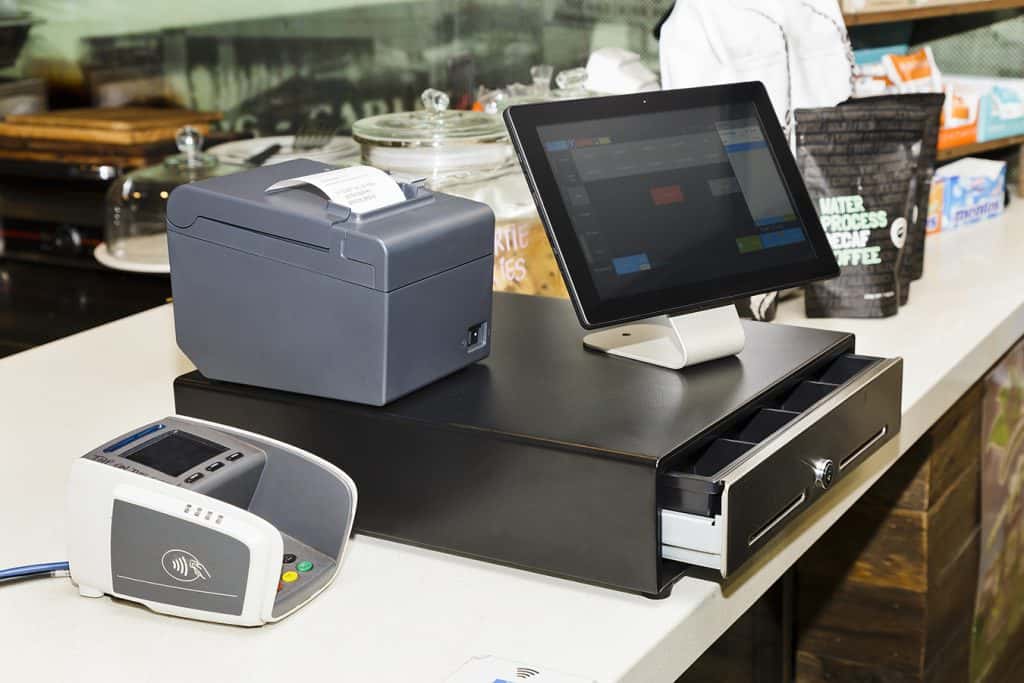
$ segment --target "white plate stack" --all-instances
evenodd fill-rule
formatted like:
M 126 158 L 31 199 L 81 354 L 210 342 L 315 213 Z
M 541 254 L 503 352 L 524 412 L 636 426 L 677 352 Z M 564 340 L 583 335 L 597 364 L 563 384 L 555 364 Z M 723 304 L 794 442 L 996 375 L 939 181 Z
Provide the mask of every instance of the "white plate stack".
M 360 146 L 348 136 L 335 136 L 323 147 L 307 150 L 293 150 L 294 135 L 255 138 L 233 141 L 214 146 L 206 151 L 224 162 L 235 164 L 245 164 L 247 159 L 275 145 L 280 145 L 280 149 L 262 164 L 270 165 L 301 158 L 334 165 L 358 163 L 360 156 Z

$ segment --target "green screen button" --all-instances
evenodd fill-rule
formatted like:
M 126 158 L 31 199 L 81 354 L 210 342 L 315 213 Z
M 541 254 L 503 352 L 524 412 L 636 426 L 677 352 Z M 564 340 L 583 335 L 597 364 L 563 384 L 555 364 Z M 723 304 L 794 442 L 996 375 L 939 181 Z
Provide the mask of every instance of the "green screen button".
M 309 561 L 301 561 L 296 565 L 296 569 L 300 572 L 307 572 L 311 571 L 314 567 L 313 563 Z
M 741 237 L 736 240 L 740 253 L 747 253 L 763 249 L 760 235 L 753 235 L 751 236 Z

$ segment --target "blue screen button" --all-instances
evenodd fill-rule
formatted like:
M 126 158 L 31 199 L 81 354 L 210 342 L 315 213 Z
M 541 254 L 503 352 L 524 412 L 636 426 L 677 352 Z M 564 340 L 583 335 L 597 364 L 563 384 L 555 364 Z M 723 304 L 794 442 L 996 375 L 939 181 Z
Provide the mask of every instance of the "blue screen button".
M 761 234 L 761 241 L 765 248 L 775 247 L 798 243 L 804 241 L 804 234 L 802 228 L 791 228 Z
M 624 275 L 642 271 L 650 270 L 651 266 L 648 257 L 644 252 L 637 254 L 613 259 L 612 263 L 615 270 L 618 275 Z

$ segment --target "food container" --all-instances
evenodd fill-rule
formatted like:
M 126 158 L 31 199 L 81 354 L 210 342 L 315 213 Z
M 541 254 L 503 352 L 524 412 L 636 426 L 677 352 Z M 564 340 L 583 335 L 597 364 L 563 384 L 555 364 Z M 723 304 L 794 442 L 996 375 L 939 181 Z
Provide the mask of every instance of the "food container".
M 567 298 L 567 292 L 542 224 L 500 117 L 479 111 L 448 110 L 449 98 L 445 93 L 428 88 L 422 95 L 423 110 L 386 114 L 363 119 L 353 125 L 353 137 L 361 146 L 363 163 L 397 174 L 426 178 L 428 188 L 487 203 L 496 215 L 494 256 L 494 290 Z
M 169 265 L 166 232 L 166 202 L 172 190 L 177 186 L 212 177 L 226 175 L 244 170 L 243 166 L 221 162 L 216 157 L 202 152 L 203 136 L 198 130 L 186 125 L 178 131 L 175 140 L 179 153 L 166 158 L 161 164 L 147 167 L 126 174 L 112 184 L 106 195 L 105 242 L 99 245 L 94 253 L 98 261 L 111 268 L 136 272 L 169 273 Z
M 0 69 L 14 66 L 27 40 L 30 28 L 37 22 L 30 14 L 16 11 L 5 15 L 0 15 Z

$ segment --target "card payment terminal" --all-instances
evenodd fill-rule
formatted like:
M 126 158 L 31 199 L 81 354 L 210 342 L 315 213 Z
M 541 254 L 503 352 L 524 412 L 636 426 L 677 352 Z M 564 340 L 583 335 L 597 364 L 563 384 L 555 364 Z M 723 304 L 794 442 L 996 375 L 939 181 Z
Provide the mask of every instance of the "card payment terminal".
M 311 454 L 278 441 L 221 425 L 180 417 L 168 417 L 106 442 L 73 463 L 68 498 L 69 559 L 71 578 L 84 596 L 97 597 L 107 594 L 139 602 L 158 612 L 198 619 L 253 626 L 279 620 L 297 610 L 326 588 L 337 575 L 353 524 L 357 498 L 355 484 L 341 470 Z

